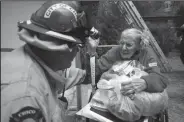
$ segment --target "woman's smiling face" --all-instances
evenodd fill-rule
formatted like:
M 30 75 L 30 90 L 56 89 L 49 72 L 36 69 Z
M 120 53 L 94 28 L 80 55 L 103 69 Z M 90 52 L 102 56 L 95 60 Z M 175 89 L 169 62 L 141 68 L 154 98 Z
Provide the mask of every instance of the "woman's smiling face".
M 121 49 L 121 54 L 122 58 L 127 59 L 131 58 L 134 54 L 134 53 L 140 49 L 140 45 L 139 41 L 136 40 L 131 37 L 126 37 L 128 38 L 124 38 L 120 41 Z

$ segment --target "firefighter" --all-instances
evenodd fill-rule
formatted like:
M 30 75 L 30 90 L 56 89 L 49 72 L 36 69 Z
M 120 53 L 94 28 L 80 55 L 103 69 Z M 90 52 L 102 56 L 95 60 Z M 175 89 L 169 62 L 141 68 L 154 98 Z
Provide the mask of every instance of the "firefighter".
M 64 95 L 64 91 L 84 81 L 86 72 L 83 70 L 75 68 L 70 68 L 72 61 L 81 47 L 86 43 L 89 47 L 88 54 L 93 55 L 94 51 L 89 50 L 94 46 L 91 42 L 95 41 L 95 45 L 100 40 L 96 39 L 88 38 L 88 40 L 84 41 L 88 35 L 86 33 L 85 20 L 85 12 L 81 10 L 79 2 L 73 1 L 64 1 L 60 2 L 56 1 L 47 1 L 31 16 L 30 20 L 24 21 L 18 23 L 19 30 L 18 34 L 20 39 L 25 42 L 25 45 L 7 54 L 1 61 L 1 122 L 66 122 L 65 112 L 67 107 L 67 101 Z

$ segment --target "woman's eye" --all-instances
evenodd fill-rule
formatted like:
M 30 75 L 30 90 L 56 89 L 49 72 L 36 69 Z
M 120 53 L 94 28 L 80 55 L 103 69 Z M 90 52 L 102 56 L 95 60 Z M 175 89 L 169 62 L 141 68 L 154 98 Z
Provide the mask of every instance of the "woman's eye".
M 133 45 L 131 44 L 127 44 L 127 47 L 131 47 Z

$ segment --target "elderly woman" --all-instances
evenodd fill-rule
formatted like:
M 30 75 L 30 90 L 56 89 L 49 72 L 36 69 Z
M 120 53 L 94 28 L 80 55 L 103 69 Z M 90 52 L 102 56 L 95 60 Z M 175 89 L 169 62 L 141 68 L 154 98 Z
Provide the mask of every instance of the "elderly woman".
M 161 92 L 167 87 L 168 83 L 168 79 L 161 74 L 154 53 L 150 47 L 148 45 L 148 41 L 146 38 L 145 34 L 141 31 L 137 29 L 133 28 L 129 29 L 127 29 L 122 32 L 120 37 L 119 44 L 118 46 L 111 49 L 105 54 L 98 59 L 96 65 L 96 81 L 98 81 L 101 75 L 106 71 L 111 68 L 111 67 L 116 61 L 129 60 L 136 60 L 140 62 L 145 68 L 145 71 L 150 74 L 146 76 L 142 76 L 142 77 L 138 79 L 133 79 L 136 81 L 131 81 L 125 84 L 121 84 L 123 85 L 121 92 L 124 95 L 130 95 L 136 93 L 136 92 L 145 91 L 152 93 L 157 92 Z

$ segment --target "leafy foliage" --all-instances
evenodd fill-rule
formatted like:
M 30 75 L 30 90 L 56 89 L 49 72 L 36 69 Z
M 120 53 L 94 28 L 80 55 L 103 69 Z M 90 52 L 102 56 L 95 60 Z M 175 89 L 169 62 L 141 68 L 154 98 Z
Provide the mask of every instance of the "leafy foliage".
M 177 27 L 182 25 L 182 23 L 184 23 L 184 7 L 183 9 L 184 2 L 180 1 L 170 1 L 170 6 L 166 5 L 168 4 L 167 1 L 141 1 L 141 2 L 135 1 L 134 3 L 138 10 L 142 16 L 151 16 L 155 17 L 153 19 L 155 20 L 150 20 L 146 21 L 147 25 L 155 38 L 157 42 L 161 48 L 165 55 L 168 55 L 170 51 L 174 48 L 177 43 L 178 38 L 176 36 L 176 30 L 174 29 L 172 29 L 172 27 L 177 26 Z M 181 15 L 183 16 L 182 18 L 174 17 L 169 20 L 167 17 L 170 16 L 178 16 L 176 15 Z

